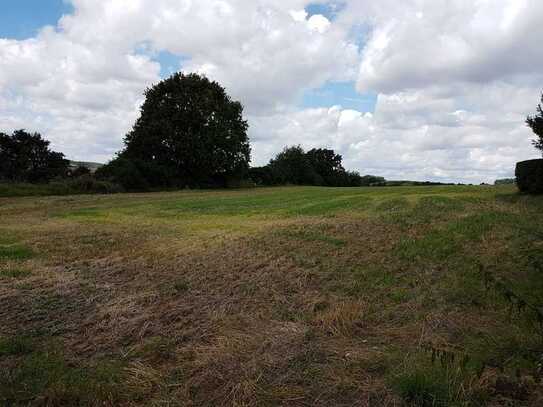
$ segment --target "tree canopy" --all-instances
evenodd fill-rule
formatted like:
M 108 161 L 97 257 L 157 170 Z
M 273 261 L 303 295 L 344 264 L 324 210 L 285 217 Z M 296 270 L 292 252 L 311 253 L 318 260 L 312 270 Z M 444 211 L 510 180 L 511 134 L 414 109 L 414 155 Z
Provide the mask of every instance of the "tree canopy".
M 65 159 L 62 153 L 52 151 L 49 147 L 50 142 L 46 140 L 38 133 L 29 133 L 24 130 L 16 130 L 11 136 L 4 133 L 0 133 L 0 179 L 3 179 L 14 182 L 46 182 L 53 178 L 66 175 L 69 167 L 69 161 Z
M 269 164 L 275 183 L 282 184 L 288 183 L 290 184 L 305 185 L 303 184 L 309 185 L 314 183 L 315 172 L 306 156 L 305 152 L 301 146 L 294 146 L 290 147 L 286 147 L 271 160 Z
M 111 177 L 124 184 L 130 189 L 140 189 L 144 187 L 153 187 L 218 186 L 226 183 L 229 178 L 242 178 L 247 172 L 250 159 L 250 147 L 247 134 L 248 124 L 243 118 L 243 108 L 240 103 L 231 99 L 219 84 L 199 75 L 177 73 L 145 91 L 146 100 L 141 108 L 141 115 L 125 138 L 125 148 L 114 161 L 99 171 L 98 175 Z
M 345 170 L 342 164 L 342 156 L 329 149 L 313 149 L 307 152 L 300 146 L 286 147 L 273 158 L 267 166 L 255 168 L 251 169 L 250 175 L 255 183 L 263 185 L 291 184 L 300 185 L 343 186 L 359 186 L 363 185 L 364 179 L 359 173 Z
M 536 115 L 528 116 L 526 122 L 529 127 L 533 130 L 537 137 L 533 142 L 534 147 L 543 152 L 543 109 L 540 103 L 537 107 L 537 111 Z M 543 103 L 543 96 L 542 94 L 541 102 Z
M 334 152 L 333 150 L 320 148 L 321 149 L 312 149 L 306 153 L 306 158 L 309 164 L 316 176 L 316 180 L 318 184 L 330 185 L 336 183 L 335 180 L 338 176 L 342 177 L 345 173 L 345 170 L 342 165 L 342 156 Z

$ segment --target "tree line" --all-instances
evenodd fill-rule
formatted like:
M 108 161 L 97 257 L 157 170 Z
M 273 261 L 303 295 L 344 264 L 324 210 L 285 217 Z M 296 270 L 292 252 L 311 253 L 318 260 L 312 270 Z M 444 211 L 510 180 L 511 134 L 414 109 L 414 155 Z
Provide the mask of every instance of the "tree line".
M 243 107 L 238 101 L 234 101 L 218 83 L 199 75 L 176 73 L 145 91 L 145 101 L 140 110 L 140 116 L 129 133 L 124 137 L 124 147 L 114 159 L 91 174 L 85 167 L 73 168 L 63 154 L 51 150 L 48 142 L 38 133 L 29 133 L 23 130 L 16 131 L 11 135 L 0 133 L 0 179 L 11 182 L 41 183 L 64 178 L 74 178 L 86 180 L 87 188 L 92 181 L 112 183 L 130 191 L 184 188 L 208 188 L 251 185 L 279 185 L 288 184 L 303 185 L 348 186 L 374 185 L 384 182 L 384 178 L 368 176 L 362 177 L 356 172 L 348 171 L 343 168 L 341 156 L 332 150 L 321 148 L 305 152 L 301 146 L 287 147 L 273 158 L 267 166 L 255 168 L 249 167 L 251 150 L 247 133 L 249 124 L 243 117 Z
M 342 156 L 334 152 L 334 150 L 321 148 L 317 149 L 312 149 L 306 152 L 300 145 L 286 147 L 265 166 L 252 168 L 249 171 L 250 178 L 258 185 L 282 185 L 287 184 L 344 187 L 371 186 L 380 186 L 386 183 L 385 178 L 369 175 L 361 176 L 358 172 L 346 170 L 342 164 Z
M 342 157 L 331 149 L 317 148 L 306 151 L 299 145 L 286 147 L 263 167 L 250 168 L 251 149 L 247 133 L 249 124 L 243 117 L 243 106 L 237 101 L 232 100 L 221 85 L 197 74 L 177 73 L 144 91 L 145 101 L 140 110 L 140 116 L 129 133 L 124 137 L 124 146 L 115 158 L 92 174 L 85 167 L 73 168 L 63 154 L 51 150 L 48 142 L 40 134 L 17 130 L 11 135 L 0 133 L 0 180 L 11 182 L 42 183 L 61 178 L 77 178 L 89 189 L 94 189 L 93 182 L 102 182 L 98 189 L 111 189 L 106 185 L 117 185 L 128 191 L 186 188 L 203 188 L 254 185 L 282 185 L 286 184 L 353 187 L 386 185 L 383 177 L 369 175 L 361 176 L 358 172 L 346 170 L 343 166 Z M 536 148 L 543 150 L 543 110 L 539 105 L 537 115 L 527 117 L 527 123 L 538 137 L 533 143 Z
M 63 177 L 69 174 L 70 163 L 64 156 L 64 154 L 53 151 L 49 148 L 50 142 L 43 139 L 39 133 L 30 133 L 23 130 L 18 130 L 9 135 L 5 133 L 0 133 L 0 179 L 13 182 L 24 182 L 33 183 L 46 182 L 56 177 Z

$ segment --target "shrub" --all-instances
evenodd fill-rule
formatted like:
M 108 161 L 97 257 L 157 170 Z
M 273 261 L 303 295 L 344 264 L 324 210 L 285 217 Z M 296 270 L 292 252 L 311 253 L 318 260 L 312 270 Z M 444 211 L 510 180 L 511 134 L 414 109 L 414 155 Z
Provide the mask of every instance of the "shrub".
M 269 165 L 261 167 L 253 167 L 249 169 L 249 177 L 255 184 L 259 186 L 268 185 L 274 185 L 274 176 L 272 170 Z
M 543 193 L 543 159 L 536 159 L 534 160 L 529 160 L 517 163 L 515 172 L 517 184 L 518 187 L 521 192 L 532 193 L 532 194 Z
M 96 171 L 95 175 L 98 179 L 114 183 L 119 184 L 128 191 L 141 190 L 145 190 L 149 188 L 148 182 L 137 165 L 134 161 L 118 157 L 100 168 Z
M 67 182 L 62 181 L 59 183 L 66 183 L 68 187 L 68 190 L 74 193 L 94 193 L 105 194 L 122 192 L 122 188 L 117 184 L 107 181 L 102 180 L 98 180 L 90 174 L 86 174 L 88 175 L 83 175 Z
M 96 193 L 105 194 L 123 192 L 123 188 L 118 184 L 105 180 L 99 180 L 90 175 L 87 175 L 76 178 L 70 179 L 59 179 L 43 184 L 17 183 L 0 183 L 0 197 L 31 196 L 64 195 L 87 194 Z

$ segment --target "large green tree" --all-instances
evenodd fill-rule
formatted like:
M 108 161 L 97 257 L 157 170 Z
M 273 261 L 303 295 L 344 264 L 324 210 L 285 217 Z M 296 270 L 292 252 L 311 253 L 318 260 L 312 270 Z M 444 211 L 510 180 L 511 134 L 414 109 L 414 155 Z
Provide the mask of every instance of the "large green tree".
M 533 145 L 543 153 L 543 109 L 540 103 L 537 107 L 537 111 L 536 115 L 528 116 L 526 122 L 529 127 L 533 130 L 537 137 L 533 142 Z M 543 104 L 543 94 L 541 100 Z
M 0 133 L 0 179 L 16 182 L 46 182 L 55 177 L 66 175 L 69 167 L 69 162 L 62 153 L 52 151 L 49 147 L 50 142 L 46 140 L 38 133 L 29 133 L 24 130 L 16 130 L 11 136 L 4 133 Z
M 218 83 L 196 74 L 187 74 L 178 73 L 146 90 L 140 117 L 125 138 L 125 147 L 117 159 L 99 173 L 112 175 L 115 179 L 116 172 L 124 174 L 120 183 L 131 173 L 128 188 L 136 189 L 146 186 L 152 187 L 217 186 L 222 185 L 229 179 L 241 178 L 247 173 L 250 156 L 250 147 L 247 134 L 248 124 L 243 118 L 243 106 L 238 102 L 232 100 Z M 135 180 L 133 170 L 127 170 L 128 166 L 135 169 L 144 179 Z

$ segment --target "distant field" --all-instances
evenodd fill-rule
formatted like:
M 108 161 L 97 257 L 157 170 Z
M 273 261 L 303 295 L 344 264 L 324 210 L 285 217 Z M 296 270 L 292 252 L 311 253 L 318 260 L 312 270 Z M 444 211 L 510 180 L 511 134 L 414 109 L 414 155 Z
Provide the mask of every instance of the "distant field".
M 543 319 L 543 197 L 518 196 L 514 187 L 448 187 L 340 188 L 297 187 L 244 190 L 24 198 L 0 198 L 0 404 L 89 405 L 203 405 L 382 406 L 543 405 L 543 391 L 538 381 L 543 353 L 541 323 Z

